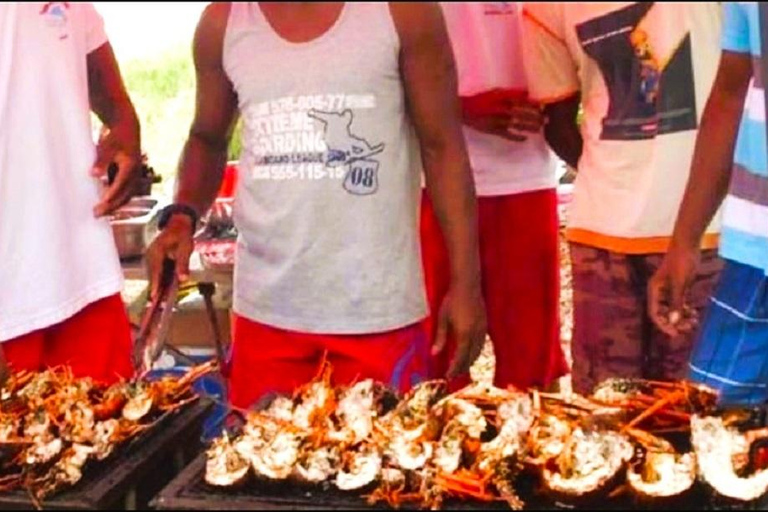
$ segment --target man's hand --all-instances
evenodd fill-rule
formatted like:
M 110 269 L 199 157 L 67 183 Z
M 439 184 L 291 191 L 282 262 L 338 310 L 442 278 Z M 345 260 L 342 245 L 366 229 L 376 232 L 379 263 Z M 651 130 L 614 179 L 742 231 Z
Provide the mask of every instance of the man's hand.
M 94 208 L 94 214 L 98 217 L 111 213 L 129 200 L 141 176 L 140 128 L 135 110 L 125 89 L 115 57 L 110 44 L 106 43 L 87 55 L 89 95 L 91 108 L 98 116 L 107 128 L 102 134 L 97 149 L 97 154 L 92 173 L 96 177 L 104 177 L 110 164 L 114 161 L 118 167 L 118 172 L 113 183 L 106 191 L 100 202 Z
M 164 261 L 166 258 L 176 261 L 176 273 L 180 282 L 186 281 L 189 276 L 189 260 L 194 248 L 192 219 L 185 215 L 173 215 L 164 230 L 155 238 L 146 251 L 146 260 L 151 286 L 151 298 L 155 299 L 158 294 L 164 266 Z
M 97 147 L 97 154 L 96 161 L 92 170 L 92 175 L 102 179 L 106 177 L 109 166 L 113 161 L 117 165 L 118 171 L 112 184 L 108 187 L 100 201 L 94 208 L 94 214 L 98 217 L 109 214 L 129 201 L 134 192 L 141 177 L 141 154 L 132 134 L 124 135 L 118 130 L 109 130 L 101 138 Z
M 461 98 L 462 123 L 482 132 L 518 142 L 527 140 L 526 133 L 540 133 L 545 123 L 545 118 L 540 107 L 524 98 L 513 98 L 501 91 L 494 90 L 478 94 L 474 96 Z
M 694 313 L 686 304 L 686 298 L 696 273 L 700 258 L 700 251 L 695 249 L 672 248 L 666 255 L 659 269 L 649 282 L 648 289 L 648 310 L 651 318 L 661 331 L 672 337 L 688 333 L 695 328 L 697 321 Z
M 456 351 L 452 360 L 446 377 L 450 379 L 469 371 L 472 364 L 478 357 L 482 351 L 486 336 L 487 328 L 484 304 L 482 296 L 479 290 L 473 292 L 451 287 L 444 300 L 439 313 L 436 337 L 433 348 L 433 356 L 445 350 L 449 333 L 456 339 Z

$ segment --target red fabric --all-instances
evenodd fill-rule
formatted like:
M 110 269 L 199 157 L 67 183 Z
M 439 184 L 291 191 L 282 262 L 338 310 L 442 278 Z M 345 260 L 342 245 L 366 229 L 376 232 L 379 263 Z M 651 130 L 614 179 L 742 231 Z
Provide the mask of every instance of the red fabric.
M 230 162 L 225 167 L 221 186 L 217 195 L 218 198 L 230 198 L 234 197 L 238 178 L 238 162 Z
M 484 297 L 487 309 L 489 330 L 496 356 L 495 386 L 504 387 L 511 385 L 523 388 L 548 386 L 556 379 L 568 373 L 568 366 L 560 343 L 559 322 L 559 267 L 557 197 L 555 189 L 520 194 L 479 198 L 479 233 Z M 423 193 L 421 224 L 422 252 L 428 298 L 432 314 L 425 322 L 425 328 L 434 340 L 437 312 L 448 289 L 450 277 L 448 256 L 440 228 L 428 197 Z M 449 348 L 440 355 L 431 359 L 430 376 L 435 379 L 445 375 L 455 346 L 449 341 Z M 466 384 L 470 378 L 464 375 L 451 384 L 453 388 Z
M 252 321 L 237 315 L 233 315 L 233 344 L 229 383 L 230 400 L 236 407 L 247 409 L 266 395 L 273 393 L 290 393 L 316 376 L 324 353 L 334 368 L 333 382 L 340 385 L 347 384 L 360 379 L 372 378 L 404 391 L 423 379 L 427 373 L 428 341 L 420 323 L 390 332 L 362 335 L 333 335 L 301 333 L 283 330 Z
M 76 377 L 90 377 L 98 381 L 112 383 L 122 377 L 129 378 L 133 372 L 131 358 L 132 342 L 130 325 L 124 305 L 119 294 L 92 303 L 65 321 L 53 326 L 4 342 L 2 347 L 6 360 L 13 370 L 41 371 L 49 367 L 70 366 Z

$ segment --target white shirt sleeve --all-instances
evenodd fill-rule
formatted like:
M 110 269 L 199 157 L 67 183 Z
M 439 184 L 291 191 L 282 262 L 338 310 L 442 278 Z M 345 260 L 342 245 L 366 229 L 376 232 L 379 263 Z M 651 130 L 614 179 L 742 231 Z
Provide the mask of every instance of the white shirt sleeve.
M 523 50 L 524 63 L 529 86 L 529 93 L 532 100 L 544 103 L 556 102 L 572 95 L 580 90 L 580 83 L 576 64 L 566 42 L 565 31 L 564 8 L 562 3 L 547 3 L 525 2 L 523 14 Z
M 84 27 L 86 35 L 85 40 L 87 53 L 89 54 L 108 42 L 108 39 L 105 31 L 103 19 L 91 3 L 81 4 Z

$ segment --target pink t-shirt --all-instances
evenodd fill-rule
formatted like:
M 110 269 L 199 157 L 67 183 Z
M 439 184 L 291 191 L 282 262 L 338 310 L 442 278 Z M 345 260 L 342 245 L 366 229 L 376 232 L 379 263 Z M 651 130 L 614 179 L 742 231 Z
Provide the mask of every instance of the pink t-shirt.
M 89 175 L 96 154 L 92 138 L 86 56 L 107 42 L 101 18 L 90 4 L 58 2 L 40 3 L 0 3 L 0 342 L 56 324 L 70 317 L 92 302 L 119 292 L 122 287 L 122 274 L 111 228 L 107 220 L 94 218 L 92 210 L 99 200 L 100 188 L 98 180 Z
M 528 91 L 521 50 L 521 7 L 519 2 L 445 2 L 441 4 L 455 56 L 459 81 L 460 96 L 469 96 L 496 89 L 519 93 Z M 556 187 L 556 160 L 541 134 L 530 135 L 526 142 L 515 142 L 496 136 L 480 132 L 465 126 L 464 131 L 475 179 L 478 195 L 485 196 L 506 195 Z

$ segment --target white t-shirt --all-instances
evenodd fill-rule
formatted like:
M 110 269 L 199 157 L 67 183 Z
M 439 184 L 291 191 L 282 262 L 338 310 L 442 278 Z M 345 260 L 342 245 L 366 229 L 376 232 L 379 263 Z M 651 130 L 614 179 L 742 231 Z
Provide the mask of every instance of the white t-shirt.
M 716 2 L 669 3 L 657 2 L 529 3 L 524 5 L 524 52 L 531 96 L 545 103 L 555 102 L 581 91 L 584 114 L 581 130 L 584 142 L 570 215 L 568 237 L 572 241 L 622 253 L 657 253 L 666 251 L 687 182 L 699 123 L 715 77 L 720 54 L 721 11 Z M 704 246 L 710 248 L 716 246 L 719 221 L 715 220 L 707 231 Z
M 109 221 L 94 218 L 92 210 L 99 200 L 100 190 L 99 181 L 89 175 L 96 154 L 92 138 L 86 56 L 107 42 L 102 20 L 90 4 L 54 2 L 50 3 L 0 3 L 0 341 L 5 341 L 61 322 L 95 301 L 119 292 L 122 287 L 122 273 Z
M 496 89 L 520 93 L 528 90 L 521 52 L 521 8 L 518 2 L 445 2 L 441 4 L 455 56 L 459 81 L 460 96 L 471 96 Z M 526 142 L 515 142 L 493 135 L 484 133 L 465 126 L 464 132 L 478 195 L 483 196 L 506 195 L 556 187 L 556 160 L 541 134 L 529 135 Z

